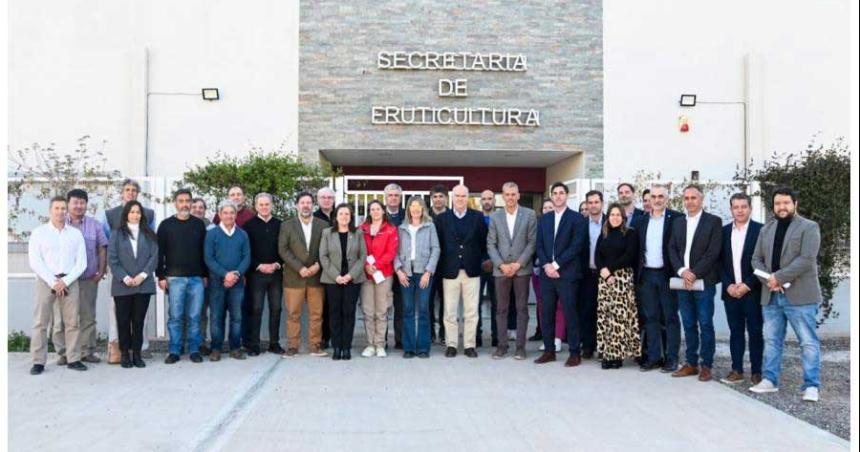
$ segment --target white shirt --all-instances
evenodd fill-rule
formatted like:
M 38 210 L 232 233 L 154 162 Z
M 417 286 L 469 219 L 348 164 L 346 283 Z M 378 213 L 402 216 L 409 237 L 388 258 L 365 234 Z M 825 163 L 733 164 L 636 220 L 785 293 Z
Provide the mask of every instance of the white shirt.
M 134 257 L 137 258 L 138 247 L 139 225 L 131 224 L 130 223 L 126 225 L 131 233 L 129 237 Z
M 408 226 L 409 235 L 410 233 L 411 242 L 410 259 L 414 261 L 416 258 L 416 240 L 417 232 L 420 226 L 416 226 L 410 223 Z
M 648 226 L 645 241 L 645 267 L 650 268 L 660 268 L 664 267 L 663 244 L 663 233 L 666 214 L 665 209 L 660 217 L 649 216 Z
M 749 220 L 745 224 L 739 227 L 733 222 L 731 239 L 732 259 L 734 279 L 735 283 L 739 284 L 743 282 L 742 278 L 741 261 L 747 231 L 749 224 Z
M 457 209 L 453 209 L 453 212 L 455 216 L 459 219 L 461 219 L 466 215 L 467 209 L 465 209 L 461 212 L 460 213 Z
M 313 220 L 312 218 L 306 225 L 300 218 L 299 221 L 303 231 L 307 250 L 310 251 L 312 231 Z
M 692 216 L 687 215 L 686 220 L 686 234 L 684 260 L 684 266 L 678 272 L 679 275 L 690 268 L 690 256 L 694 235 L 695 233 L 702 215 L 702 210 L 697 215 L 690 217 Z
M 67 274 L 62 279 L 67 286 L 71 286 L 80 276 L 85 271 L 87 263 L 85 243 L 82 233 L 78 229 L 64 225 L 63 229 L 58 229 L 49 222 L 39 226 L 33 230 L 29 240 L 28 260 L 31 268 L 48 286 L 52 287 L 57 279 L 55 275 L 63 273 Z
M 518 212 L 518 207 L 512 214 L 508 214 L 507 210 L 505 211 L 507 227 L 511 238 L 513 238 L 516 219 Z
M 221 221 L 219 224 L 220 229 L 229 237 L 232 237 L 236 229 L 236 227 L 234 223 L 233 228 L 228 230 Z
M 557 232 L 562 218 L 567 209 L 565 206 L 564 210 L 560 213 L 554 210 L 554 233 L 553 237 L 555 238 Z M 554 245 L 553 248 L 553 259 L 552 266 L 557 270 L 561 267 L 555 262 L 554 257 Z

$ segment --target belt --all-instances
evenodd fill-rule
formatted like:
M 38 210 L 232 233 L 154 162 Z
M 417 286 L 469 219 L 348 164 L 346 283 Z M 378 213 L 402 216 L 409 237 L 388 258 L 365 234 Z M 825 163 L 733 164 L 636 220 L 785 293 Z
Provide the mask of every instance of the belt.
M 644 270 L 655 271 L 665 271 L 665 267 L 656 268 L 648 267 L 644 267 Z

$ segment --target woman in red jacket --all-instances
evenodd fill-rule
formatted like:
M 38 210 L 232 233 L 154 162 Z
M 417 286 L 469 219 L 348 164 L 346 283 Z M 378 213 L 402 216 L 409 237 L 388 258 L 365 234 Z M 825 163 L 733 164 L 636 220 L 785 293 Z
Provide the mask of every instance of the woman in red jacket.
M 368 214 L 365 221 L 360 227 L 364 234 L 367 250 L 367 258 L 365 269 L 368 279 L 362 285 L 360 294 L 368 345 L 361 354 L 365 357 L 387 357 L 385 350 L 388 317 L 387 313 L 391 304 L 394 267 L 394 260 L 397 253 L 399 240 L 397 228 L 389 222 L 385 209 L 380 201 L 374 200 L 367 205 Z

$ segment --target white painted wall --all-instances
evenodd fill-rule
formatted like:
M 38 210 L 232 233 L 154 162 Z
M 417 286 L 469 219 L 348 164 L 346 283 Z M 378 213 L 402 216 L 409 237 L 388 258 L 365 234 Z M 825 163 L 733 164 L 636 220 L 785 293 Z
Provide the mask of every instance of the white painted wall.
M 743 115 L 740 105 L 701 105 L 688 110 L 677 106 L 680 93 L 698 93 L 699 100 L 738 101 L 745 97 L 744 56 L 749 53 L 760 55 L 760 80 L 751 96 L 761 100 L 751 107 L 759 110 L 753 129 L 753 158 L 759 161 L 777 151 L 781 153 L 802 150 L 817 131 L 825 144 L 837 136 L 848 136 L 850 123 L 850 63 L 849 10 L 848 1 L 785 2 L 728 0 L 716 2 L 646 1 L 604 1 L 604 50 L 605 178 L 627 178 L 639 170 L 662 171 L 665 178 L 688 176 L 690 170 L 699 169 L 703 179 L 730 179 L 743 156 Z M 689 114 L 692 131 L 684 135 L 678 131 L 677 120 L 680 113 Z
M 145 119 L 144 49 L 148 47 L 151 55 L 150 90 L 156 92 L 191 92 L 196 96 L 152 96 L 150 100 L 150 135 L 151 175 L 179 176 L 187 167 L 221 151 L 231 154 L 244 154 L 253 145 L 275 150 L 284 142 L 286 151 L 298 149 L 298 43 L 299 9 L 297 1 L 262 0 L 250 2 L 222 0 L 144 1 L 122 0 L 12 0 L 9 6 L 9 145 L 13 151 L 34 142 L 55 143 L 60 147 L 73 147 L 76 139 L 87 133 L 97 140 L 108 140 L 105 150 L 110 165 L 129 175 L 144 175 L 144 123 Z M 206 102 L 198 94 L 203 87 L 219 87 L 222 101 Z

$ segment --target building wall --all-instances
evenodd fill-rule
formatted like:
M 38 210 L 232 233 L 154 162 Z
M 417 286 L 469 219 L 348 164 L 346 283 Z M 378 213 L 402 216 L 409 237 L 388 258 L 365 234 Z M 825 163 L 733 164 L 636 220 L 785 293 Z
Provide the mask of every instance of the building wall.
M 849 9 L 847 1 L 793 2 L 732 0 L 691 4 L 665 0 L 604 2 L 605 136 L 604 158 L 605 176 L 610 179 L 629 178 L 638 171 L 662 172 L 665 177 L 680 177 L 700 169 L 702 179 L 727 179 L 742 161 L 744 110 L 738 105 L 701 105 L 689 110 L 677 106 L 681 93 L 696 93 L 700 101 L 739 101 L 748 96 L 744 60 L 747 53 L 759 56 L 749 91 L 751 120 L 751 157 L 759 163 L 774 153 L 801 152 L 815 133 L 820 132 L 820 140 L 826 143 L 836 137 L 848 135 L 850 118 Z M 692 130 L 685 135 L 678 132 L 678 115 L 688 113 Z
M 579 150 L 575 145 L 588 152 L 587 175 L 602 176 L 602 92 L 603 88 L 602 49 L 602 6 L 600 0 L 443 2 L 430 0 L 354 1 L 302 1 L 300 43 L 300 147 L 303 154 L 315 158 L 319 149 L 432 149 Z M 540 128 L 512 127 L 419 125 L 414 126 L 371 125 L 371 110 L 373 105 L 503 107 L 540 109 Z M 529 67 L 526 73 L 383 70 L 377 69 L 377 53 L 381 51 L 494 52 L 524 54 Z M 442 78 L 468 78 L 468 99 L 438 98 L 437 81 Z
M 298 138 L 298 2 L 273 0 L 239 2 L 226 0 L 150 1 L 116 0 L 12 0 L 9 5 L 9 144 L 12 151 L 35 143 L 56 143 L 59 150 L 73 149 L 79 136 L 92 135 L 94 148 L 103 149 L 110 166 L 132 175 L 144 175 L 145 103 L 145 48 L 149 48 L 151 65 L 150 89 L 155 92 L 181 92 L 193 95 L 163 95 L 150 97 L 150 153 L 152 176 L 178 176 L 190 166 L 220 152 L 241 156 L 253 146 L 296 151 Z M 222 99 L 216 103 L 203 101 L 199 93 L 203 87 L 219 87 Z

